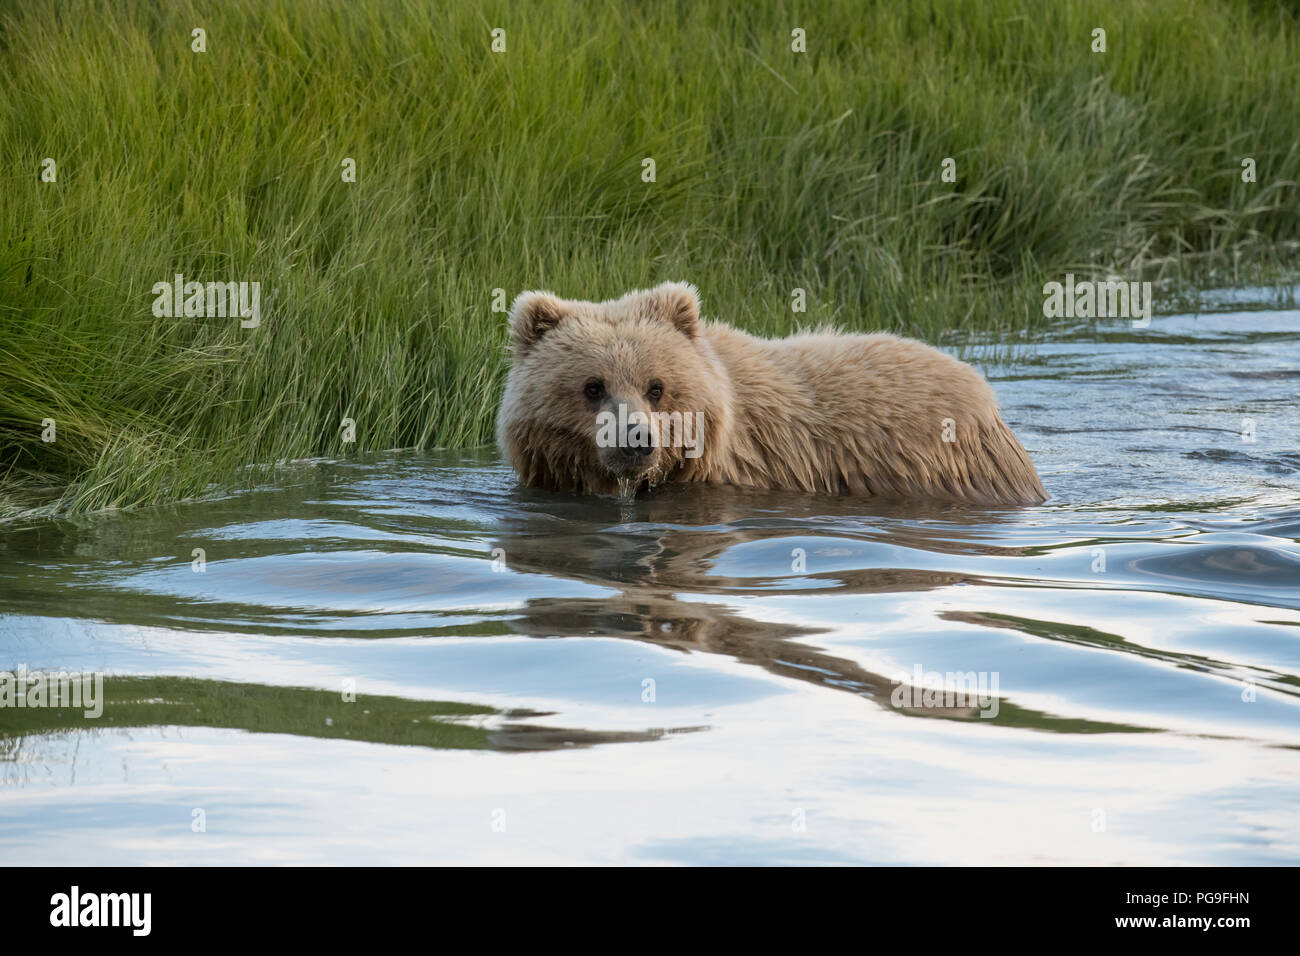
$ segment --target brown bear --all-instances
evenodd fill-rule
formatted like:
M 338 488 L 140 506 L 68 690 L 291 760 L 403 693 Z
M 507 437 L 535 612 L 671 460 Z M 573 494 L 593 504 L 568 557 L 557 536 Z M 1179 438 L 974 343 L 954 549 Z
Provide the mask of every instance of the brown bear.
M 547 292 L 523 292 L 510 313 L 511 366 L 496 428 L 499 446 L 524 485 L 592 493 L 627 492 L 664 482 L 707 482 L 769 489 L 997 504 L 1039 503 L 1047 498 L 1030 457 L 1001 418 L 992 388 L 973 368 L 923 343 L 889 334 L 802 333 L 780 340 L 761 339 L 719 323 L 701 320 L 697 289 L 686 283 L 668 283 L 600 303 L 561 299 Z

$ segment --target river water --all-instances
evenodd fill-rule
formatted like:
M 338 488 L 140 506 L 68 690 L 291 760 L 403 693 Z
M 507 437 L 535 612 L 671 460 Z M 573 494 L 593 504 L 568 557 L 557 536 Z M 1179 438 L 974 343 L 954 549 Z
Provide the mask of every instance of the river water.
M 632 502 L 522 491 L 492 451 L 401 453 L 292 466 L 272 486 L 213 500 L 92 518 L 11 525 L 0 531 L 0 669 L 103 673 L 101 717 L 56 707 L 0 708 L 0 863 L 984 863 L 1300 864 L 1300 312 L 1272 309 L 1157 318 L 1144 331 L 1102 322 L 1057 331 L 1005 362 L 975 348 L 964 353 L 988 374 L 1053 498 L 1041 507 L 1002 509 L 900 504 L 718 488 L 663 488 Z M 985 693 L 943 695 L 968 678 Z

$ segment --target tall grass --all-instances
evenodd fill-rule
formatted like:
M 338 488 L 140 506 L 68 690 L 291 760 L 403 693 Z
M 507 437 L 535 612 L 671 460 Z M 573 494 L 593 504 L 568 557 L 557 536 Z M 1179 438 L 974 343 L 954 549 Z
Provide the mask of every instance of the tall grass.
M 1283 3 L 1186 0 L 735 3 L 718 0 L 623 4 L 309 0 L 193 2 L 25 0 L 0 4 L 0 513 L 114 507 L 195 495 L 243 464 L 402 446 L 467 445 L 487 442 L 505 368 L 503 317 L 492 309 L 494 291 L 546 287 L 573 297 L 604 297 L 671 277 L 699 284 L 708 314 L 765 334 L 828 320 L 852 329 L 891 328 L 931 338 L 956 328 L 1010 333 L 1041 323 L 1041 282 L 1066 270 L 1196 276 L 1216 262 L 1263 269 L 1286 264 L 1299 239 L 1300 46 L 1296 15 Z M 154 318 L 151 287 L 179 272 L 196 281 L 260 281 L 270 301 L 256 330 L 228 318 Z M 1241 182 L 1241 159 L 1256 159 L 1258 183 Z M 808 53 L 791 52 L 792 28 L 806 29 Z M 1107 53 L 1090 52 L 1094 27 L 1107 29 Z M 791 312 L 792 289 L 807 290 L 808 313 Z M 43 158 L 57 161 L 57 183 L 39 181 Z M 506 53 L 491 52 L 491 28 L 506 29 Z M 357 160 L 358 182 L 341 181 L 343 157 Z M 207 53 L 191 52 L 193 28 L 206 29 Z M 940 181 L 943 158 L 956 160 L 957 183 Z M 342 418 L 356 421 L 356 444 L 342 443 Z M 57 440 L 42 442 L 42 420 L 55 419 Z M 642 181 L 644 158 L 655 159 L 657 181 Z

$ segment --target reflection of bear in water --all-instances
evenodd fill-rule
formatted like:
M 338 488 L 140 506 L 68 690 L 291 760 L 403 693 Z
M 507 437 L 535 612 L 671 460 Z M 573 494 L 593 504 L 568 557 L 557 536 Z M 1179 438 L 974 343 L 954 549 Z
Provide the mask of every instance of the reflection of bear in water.
M 746 596 L 769 595 L 801 577 L 800 594 L 812 596 L 822 589 L 827 597 L 842 600 L 854 595 L 920 591 L 967 581 L 962 574 L 922 569 L 857 568 L 817 574 L 815 550 L 803 575 L 782 564 L 772 576 L 734 577 L 716 573 L 718 557 L 742 544 L 816 535 L 816 520 L 832 516 L 841 535 L 860 522 L 863 536 L 900 544 L 899 535 L 870 530 L 905 513 L 909 534 L 923 536 L 925 549 L 961 553 L 987 553 L 980 531 L 965 541 L 959 525 L 963 511 L 986 532 L 993 515 L 961 508 L 872 502 L 867 516 L 861 500 L 823 496 L 798 496 L 710 486 L 669 486 L 635 501 L 633 521 L 612 502 L 608 503 L 609 526 L 593 522 L 592 501 L 539 492 L 520 492 L 523 508 L 502 516 L 500 537 L 493 541 L 511 571 L 558 576 L 616 592 L 607 596 L 535 598 L 509 616 L 506 623 L 517 632 L 538 637 L 623 637 L 683 651 L 718 654 L 788 677 L 867 696 L 887 707 L 894 685 L 890 675 L 869 672 L 856 663 L 815 645 L 819 628 L 759 619 L 736 605 Z M 944 515 L 944 524 L 932 530 L 915 527 L 916 515 Z M 968 708 L 930 708 L 924 712 L 933 716 L 974 716 Z
M 773 489 L 996 504 L 1037 503 L 1047 497 L 1029 457 L 999 415 L 993 390 L 973 368 L 925 344 L 888 334 L 807 333 L 780 340 L 763 340 L 718 323 L 701 322 L 697 294 L 690 285 L 670 283 L 603 303 L 563 300 L 544 292 L 525 293 L 516 300 L 510 319 L 512 362 L 498 422 L 498 443 L 525 485 L 597 493 L 661 482 L 701 482 Z

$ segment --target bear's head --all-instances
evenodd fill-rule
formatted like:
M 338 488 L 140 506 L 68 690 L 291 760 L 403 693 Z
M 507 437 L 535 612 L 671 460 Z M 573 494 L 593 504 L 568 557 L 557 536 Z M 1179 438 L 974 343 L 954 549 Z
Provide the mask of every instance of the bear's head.
M 703 332 L 697 290 L 685 283 L 667 283 L 600 303 L 561 299 L 547 292 L 525 292 L 516 299 L 509 318 L 511 365 L 497 425 L 498 445 L 526 485 L 593 493 L 615 493 L 662 481 L 706 474 L 712 453 L 725 442 L 731 422 L 731 393 L 728 377 Z

